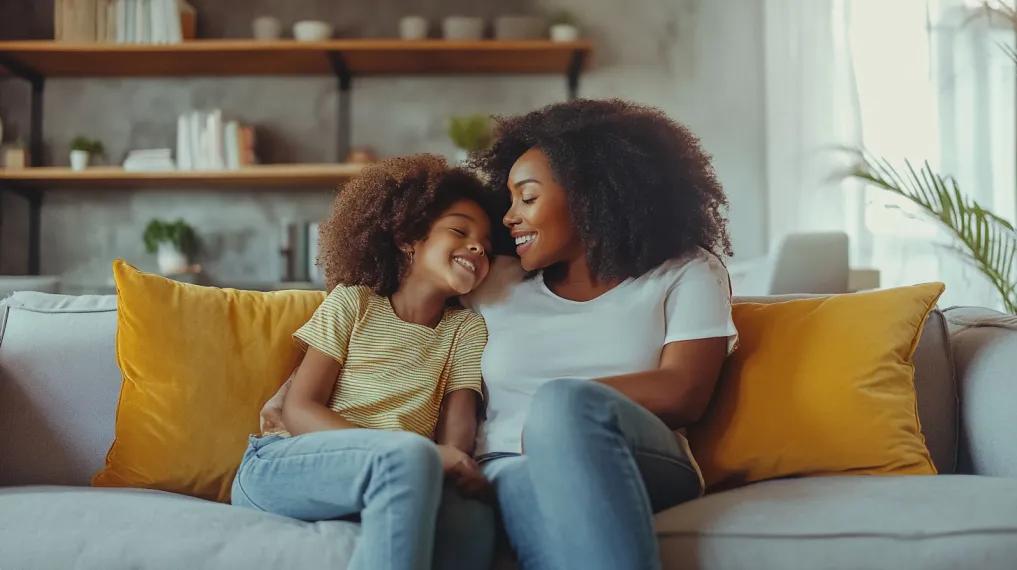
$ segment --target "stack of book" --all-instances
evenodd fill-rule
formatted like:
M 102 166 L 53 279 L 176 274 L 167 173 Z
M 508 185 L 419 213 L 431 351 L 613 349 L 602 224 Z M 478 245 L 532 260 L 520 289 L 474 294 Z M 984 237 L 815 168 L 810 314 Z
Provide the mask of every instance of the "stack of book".
M 59 41 L 82 42 L 166 44 L 178 43 L 195 37 L 196 14 L 194 8 L 185 0 L 55 0 L 54 9 L 55 39 Z
M 171 149 L 167 148 L 158 148 L 156 149 L 141 149 L 129 151 L 123 165 L 124 171 L 135 172 L 156 172 L 171 171 L 175 169 L 175 165 L 171 156 Z
M 177 123 L 177 165 L 180 170 L 233 170 L 258 163 L 254 152 L 255 138 L 253 127 L 240 124 L 236 121 L 223 121 L 222 111 L 217 109 L 210 112 L 193 111 L 179 116 Z

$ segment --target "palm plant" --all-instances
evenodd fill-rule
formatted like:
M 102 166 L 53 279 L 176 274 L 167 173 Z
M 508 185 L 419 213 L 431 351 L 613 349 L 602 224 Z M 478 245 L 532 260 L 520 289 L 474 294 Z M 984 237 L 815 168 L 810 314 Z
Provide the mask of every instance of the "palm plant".
M 857 178 L 906 198 L 920 207 L 923 212 L 943 225 L 961 245 L 956 248 L 966 261 L 985 275 L 1000 295 L 1005 311 L 1017 315 L 1017 233 L 1012 224 L 983 207 L 976 201 L 964 195 L 955 179 L 935 173 L 927 162 L 917 169 L 907 160 L 902 173 L 886 160 L 861 151 L 859 161 L 851 175 Z M 989 17 L 999 16 L 1007 20 L 1017 29 L 1017 9 L 1002 2 L 986 2 L 982 6 Z M 1017 50 L 1007 45 L 1000 46 L 1017 65 Z
M 1017 232 L 1008 221 L 996 215 L 962 193 L 957 182 L 952 177 L 936 174 L 927 162 L 917 169 L 908 161 L 901 172 L 886 160 L 863 152 L 861 158 L 852 175 L 876 186 L 904 197 L 919 206 L 925 214 L 941 223 L 961 245 L 957 249 L 966 261 L 985 275 L 999 293 L 1006 311 L 1017 315 Z

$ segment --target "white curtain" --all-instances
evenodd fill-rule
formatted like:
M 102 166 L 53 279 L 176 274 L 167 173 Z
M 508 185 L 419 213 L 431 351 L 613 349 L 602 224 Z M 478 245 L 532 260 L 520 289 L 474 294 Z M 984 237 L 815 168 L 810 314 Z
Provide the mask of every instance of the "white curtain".
M 998 214 L 1011 219 L 1017 215 L 1015 168 L 1014 66 L 997 44 L 1014 41 L 1012 28 L 987 23 L 971 0 L 767 0 L 766 43 L 769 213 L 771 245 L 788 233 L 813 230 L 844 230 L 852 240 L 852 266 L 878 268 L 884 288 L 938 279 L 948 284 L 941 305 L 970 304 L 1001 307 L 998 297 L 983 276 L 960 260 L 947 233 L 919 215 L 914 207 L 882 190 L 862 190 L 856 182 L 836 177 L 844 162 L 823 150 L 839 146 L 863 147 L 892 161 L 928 162 L 941 173 L 954 175 L 965 191 Z

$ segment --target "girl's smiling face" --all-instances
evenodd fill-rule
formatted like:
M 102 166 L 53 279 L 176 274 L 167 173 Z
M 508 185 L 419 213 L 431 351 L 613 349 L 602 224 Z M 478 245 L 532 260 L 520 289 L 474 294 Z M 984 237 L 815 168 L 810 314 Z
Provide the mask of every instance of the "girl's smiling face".
M 468 294 L 483 282 L 489 272 L 490 264 L 488 254 L 491 250 L 490 235 L 491 228 L 488 216 L 482 207 L 472 200 L 463 199 L 454 203 L 435 219 L 427 236 L 411 245 L 412 259 L 410 274 L 415 278 L 423 279 L 451 296 Z

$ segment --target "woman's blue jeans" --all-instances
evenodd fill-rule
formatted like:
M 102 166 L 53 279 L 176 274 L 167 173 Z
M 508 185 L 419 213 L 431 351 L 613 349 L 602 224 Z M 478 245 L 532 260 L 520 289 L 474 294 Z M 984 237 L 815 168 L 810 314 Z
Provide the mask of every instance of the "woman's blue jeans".
M 427 569 L 431 567 L 436 515 L 441 497 L 443 477 L 440 458 L 433 442 L 414 433 L 357 429 L 315 432 L 288 438 L 278 436 L 252 437 L 232 486 L 232 503 L 307 521 L 338 519 L 359 514 L 362 525 L 360 537 L 349 567 L 354 570 Z
M 524 454 L 493 454 L 479 458 L 485 473 L 495 486 L 501 522 L 522 570 L 569 569 L 639 570 L 660 568 L 660 558 L 652 514 L 702 495 L 702 480 L 683 440 L 654 415 L 610 387 L 594 381 L 558 380 L 543 384 L 533 399 L 524 430 Z M 456 497 L 441 504 L 437 534 L 437 568 L 489 569 L 493 556 L 492 539 L 495 518 L 493 509 L 484 509 L 480 503 Z

